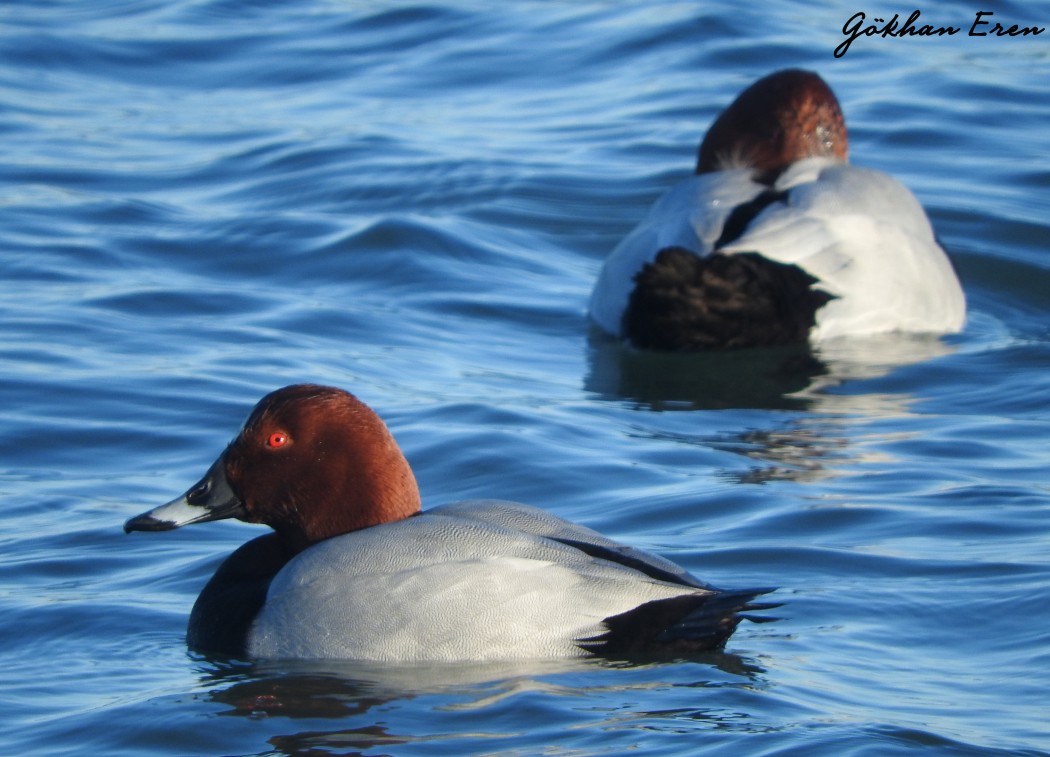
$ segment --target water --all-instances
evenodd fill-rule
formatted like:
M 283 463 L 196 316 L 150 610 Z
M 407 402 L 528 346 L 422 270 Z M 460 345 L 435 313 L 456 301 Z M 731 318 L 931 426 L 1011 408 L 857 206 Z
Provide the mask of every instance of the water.
M 3 550 L 0 559 L 0 753 L 25 755 L 742 754 L 757 755 L 1050 754 L 1046 709 L 1050 656 L 1050 573 L 1048 235 L 1050 37 L 859 39 L 842 59 L 831 56 L 854 5 L 775 2 L 744 11 L 735 3 L 385 3 L 200 0 L 60 3 L 35 0 L 0 7 L 0 202 Z M 349 387 L 384 415 L 416 470 L 427 503 L 484 495 L 530 502 L 676 560 L 716 585 L 779 585 L 780 623 L 741 626 L 723 656 L 630 666 L 601 663 L 408 669 L 347 664 L 236 665 L 187 654 L 182 635 L 191 603 L 218 561 L 259 529 L 229 522 L 158 534 L 123 535 L 123 520 L 180 492 L 203 472 L 263 392 L 301 380 Z M 782 372 L 783 354 L 688 357 L 633 354 L 588 333 L 584 306 L 601 260 L 662 190 L 689 171 L 699 138 L 720 107 L 755 78 L 787 64 L 819 69 L 839 94 L 851 126 L 853 160 L 896 174 L 919 195 L 959 270 L 970 303 L 967 331 L 944 341 L 895 338 L 825 350 L 826 372 Z M 986 3 L 1003 21 L 1048 25 L 1050 3 Z M 967 25 L 975 7 L 949 2 L 922 10 L 930 23 Z

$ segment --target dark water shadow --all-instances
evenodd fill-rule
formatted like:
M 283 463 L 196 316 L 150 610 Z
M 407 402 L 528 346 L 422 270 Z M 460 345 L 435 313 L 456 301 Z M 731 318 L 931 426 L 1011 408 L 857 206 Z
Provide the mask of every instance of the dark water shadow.
M 646 659 L 613 661 L 598 659 L 506 661 L 491 663 L 391 664 L 345 661 L 300 661 L 254 662 L 197 656 L 198 670 L 206 698 L 221 707 L 217 716 L 269 721 L 275 731 L 266 738 L 277 755 L 354 755 L 403 744 L 461 737 L 457 733 L 423 734 L 418 731 L 399 733 L 391 730 L 390 706 L 416 707 L 425 712 L 461 713 L 465 716 L 515 707 L 515 698 L 535 695 L 565 698 L 593 696 L 595 692 L 651 688 L 664 671 L 670 684 L 709 688 L 755 686 L 765 671 L 751 660 L 723 652 L 703 655 L 686 660 Z M 688 683 L 681 683 L 683 663 L 690 663 Z M 311 727 L 299 730 L 290 727 L 294 721 L 308 721 Z M 334 721 L 332 729 L 318 728 L 318 721 Z
M 588 346 L 588 373 L 583 383 L 586 390 L 605 400 L 632 402 L 638 409 L 653 410 L 757 409 L 850 412 L 839 398 L 828 399 L 827 390 L 850 382 L 881 377 L 899 368 L 952 354 L 954 348 L 935 335 L 894 334 L 829 341 L 815 348 L 799 345 L 689 353 L 670 353 L 639 350 L 592 330 Z M 856 406 L 863 410 L 863 401 Z
M 812 349 L 805 345 L 700 353 L 660 353 L 635 349 L 593 332 L 589 344 L 589 370 L 584 387 L 602 400 L 623 403 L 644 414 L 676 411 L 777 410 L 756 427 L 754 415 L 742 417 L 740 431 L 712 433 L 692 430 L 689 424 L 660 422 L 655 415 L 634 431 L 638 435 L 732 452 L 756 462 L 748 471 L 725 474 L 739 483 L 763 483 L 775 480 L 813 480 L 835 475 L 835 469 L 860 460 L 861 452 L 851 448 L 849 428 L 868 421 L 906 416 L 916 397 L 898 387 L 888 392 L 877 380 L 907 366 L 914 366 L 952 354 L 956 347 L 937 336 L 896 334 L 831 341 Z
M 669 353 L 638 350 L 596 333 L 589 341 L 589 369 L 584 388 L 605 400 L 628 400 L 644 410 L 690 410 L 736 408 L 745 409 L 806 409 L 811 401 L 798 395 L 817 378 L 826 374 L 827 368 L 806 345 L 800 345 L 772 348 L 693 353 Z

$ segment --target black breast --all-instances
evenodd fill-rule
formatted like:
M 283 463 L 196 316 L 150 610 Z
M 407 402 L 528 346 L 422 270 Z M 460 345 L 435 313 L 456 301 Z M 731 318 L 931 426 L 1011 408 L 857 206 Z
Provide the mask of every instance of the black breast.
M 276 534 L 271 533 L 257 538 L 241 546 L 224 561 L 203 589 L 191 611 L 187 633 L 187 643 L 190 648 L 201 652 L 239 657 L 245 657 L 248 630 L 264 604 L 269 586 L 274 577 L 294 555 L 284 547 Z

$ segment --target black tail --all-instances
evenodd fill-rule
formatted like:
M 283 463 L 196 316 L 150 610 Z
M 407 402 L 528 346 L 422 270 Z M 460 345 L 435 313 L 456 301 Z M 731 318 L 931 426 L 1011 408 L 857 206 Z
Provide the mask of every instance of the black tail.
M 678 246 L 663 250 L 637 274 L 623 323 L 624 334 L 637 348 L 680 351 L 757 347 L 806 342 L 818 310 L 833 297 L 814 287 L 819 281 L 798 267 L 769 260 L 756 253 L 716 254 L 701 257 Z
M 716 651 L 722 648 L 739 623 L 745 619 L 755 622 L 768 622 L 777 619 L 746 614 L 779 607 L 780 603 L 751 603 L 752 599 L 775 590 L 764 588 L 732 591 L 717 591 L 707 594 L 688 594 L 645 603 L 624 613 L 604 619 L 607 632 L 576 642 L 583 649 L 598 656 L 615 657 L 643 654 L 691 654 Z

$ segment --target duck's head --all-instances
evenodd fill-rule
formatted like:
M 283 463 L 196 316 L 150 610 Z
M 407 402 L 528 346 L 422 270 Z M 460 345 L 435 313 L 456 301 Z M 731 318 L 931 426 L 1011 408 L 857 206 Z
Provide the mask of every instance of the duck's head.
M 273 392 L 258 402 L 241 430 L 200 481 L 179 498 L 125 522 L 125 531 L 167 530 L 194 523 L 230 518 L 270 525 L 290 549 L 298 552 L 311 544 L 333 536 L 409 516 L 419 511 L 420 501 L 414 474 L 384 423 L 369 407 L 344 390 L 316 385 L 292 385 Z
M 844 117 L 835 95 L 818 74 L 798 69 L 785 69 L 762 78 L 743 91 L 719 116 L 710 128 L 700 146 L 696 170 L 698 174 L 734 168 L 753 168 L 765 179 L 772 178 L 796 161 L 811 157 L 831 157 L 846 162 L 848 154 L 848 141 Z

